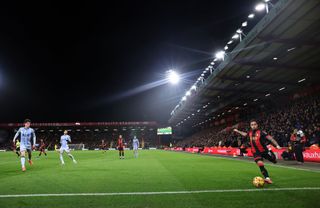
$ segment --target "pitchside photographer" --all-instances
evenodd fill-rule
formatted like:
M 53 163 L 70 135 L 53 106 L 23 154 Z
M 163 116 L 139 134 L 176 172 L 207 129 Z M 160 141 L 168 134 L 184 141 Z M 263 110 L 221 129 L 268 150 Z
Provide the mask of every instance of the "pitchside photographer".
M 302 164 L 304 163 L 303 154 L 304 148 L 306 141 L 306 137 L 302 130 L 293 129 L 295 130 L 291 136 L 290 140 L 292 144 L 295 157 L 298 162 L 298 164 Z

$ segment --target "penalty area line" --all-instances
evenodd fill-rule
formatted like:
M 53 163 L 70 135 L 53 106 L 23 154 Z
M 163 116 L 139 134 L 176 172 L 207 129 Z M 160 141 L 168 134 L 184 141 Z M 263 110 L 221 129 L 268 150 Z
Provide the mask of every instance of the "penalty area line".
M 153 192 L 130 192 L 100 193 L 72 193 L 50 194 L 24 194 L 4 195 L 0 195 L 0 198 L 10 198 L 31 197 L 56 197 L 77 196 L 117 196 L 138 195 L 164 195 L 185 194 L 191 194 L 212 193 L 222 193 L 243 192 L 260 192 L 281 191 L 293 191 L 314 190 L 320 190 L 320 187 L 293 187 L 289 188 L 277 188 L 255 189 L 230 189 L 204 190 L 182 191 L 175 191 Z

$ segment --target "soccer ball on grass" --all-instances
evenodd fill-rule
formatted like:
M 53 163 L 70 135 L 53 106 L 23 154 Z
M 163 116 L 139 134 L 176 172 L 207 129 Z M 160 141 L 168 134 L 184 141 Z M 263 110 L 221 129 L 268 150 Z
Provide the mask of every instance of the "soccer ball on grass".
M 264 186 L 265 182 L 263 178 L 258 176 L 256 177 L 254 177 L 252 182 L 255 187 L 258 188 L 262 188 Z

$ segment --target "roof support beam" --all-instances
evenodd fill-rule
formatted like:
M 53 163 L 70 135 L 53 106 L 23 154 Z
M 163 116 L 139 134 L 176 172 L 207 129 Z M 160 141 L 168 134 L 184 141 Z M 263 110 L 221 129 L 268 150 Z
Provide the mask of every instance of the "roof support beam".
M 250 66 L 257 67 L 264 67 L 266 69 L 271 68 L 275 69 L 290 70 L 308 71 L 319 71 L 319 67 L 305 67 L 307 66 L 301 67 L 297 66 L 293 66 L 282 64 L 278 64 L 260 63 L 252 62 L 238 61 L 234 61 L 235 64 Z
M 244 82 L 260 83 L 267 84 L 271 84 L 288 85 L 294 85 L 297 83 L 285 82 L 271 81 L 262 79 L 258 79 L 254 78 L 254 79 L 249 78 L 251 79 L 239 78 L 234 78 L 226 76 L 217 76 L 217 78 L 223 80 L 227 80 L 237 82 L 243 83 Z
M 214 91 L 229 92 L 236 92 L 249 93 L 260 94 L 264 94 L 267 92 L 260 91 L 250 90 L 244 89 L 230 88 L 226 88 L 210 87 L 205 88 L 208 90 Z
M 270 36 L 259 36 L 258 39 L 259 39 L 266 42 L 271 43 L 271 42 L 276 43 L 286 44 L 298 46 L 305 46 L 318 47 L 320 46 L 320 42 L 316 40 L 304 40 L 293 38 L 290 39 L 278 38 Z

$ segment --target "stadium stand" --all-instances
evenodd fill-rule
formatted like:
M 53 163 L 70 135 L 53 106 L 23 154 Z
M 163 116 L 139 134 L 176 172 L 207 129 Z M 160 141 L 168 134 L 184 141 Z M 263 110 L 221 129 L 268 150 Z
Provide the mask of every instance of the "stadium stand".
M 232 132 L 232 126 L 245 130 L 249 130 L 249 122 L 250 118 L 256 118 L 260 123 L 260 127 L 265 130 L 275 138 L 281 146 L 286 147 L 290 139 L 291 134 L 295 128 L 303 130 L 307 138 L 306 146 L 320 143 L 320 93 L 318 92 L 314 94 L 296 98 L 293 100 L 287 100 L 287 103 L 278 104 L 272 107 L 265 104 L 263 106 L 255 107 L 254 109 L 250 108 L 251 112 L 245 111 L 241 114 L 246 115 L 244 119 L 239 119 L 239 122 L 233 124 L 226 128 L 226 125 L 215 126 L 213 127 L 209 125 L 184 140 L 180 141 L 175 145 L 185 147 L 199 146 L 197 147 L 208 146 L 227 146 L 238 147 L 239 141 L 242 138 Z
M 156 147 L 158 141 L 156 137 L 157 123 L 155 122 L 93 122 L 91 123 L 33 123 L 32 126 L 35 129 L 38 143 L 42 138 L 50 150 L 54 149 L 54 145 L 59 145 L 60 141 L 60 137 L 65 129 L 68 130 L 72 140 L 72 144 L 84 144 L 84 148 L 89 149 L 94 149 L 99 147 L 101 140 L 105 140 L 108 148 L 115 148 L 117 139 L 120 134 L 122 135 L 128 147 L 132 147 L 131 143 L 134 135 L 138 137 L 143 148 Z M 16 123 L 14 124 L 0 124 L 1 128 L 1 135 L 0 149 L 4 149 L 8 150 L 12 149 L 12 139 L 17 128 L 23 124 Z

